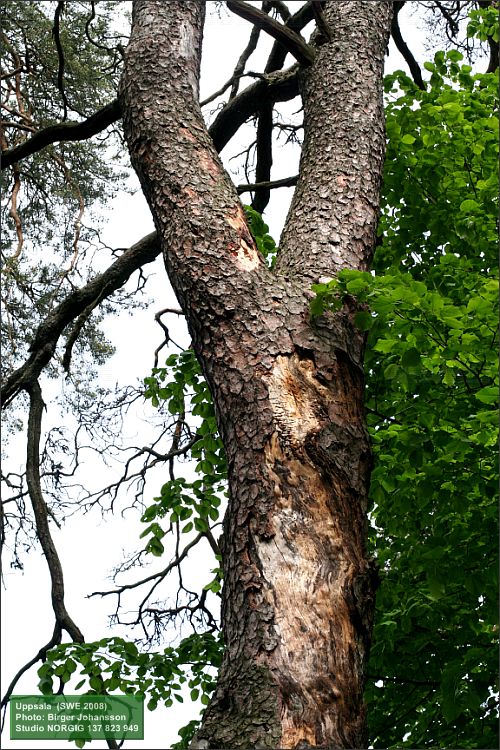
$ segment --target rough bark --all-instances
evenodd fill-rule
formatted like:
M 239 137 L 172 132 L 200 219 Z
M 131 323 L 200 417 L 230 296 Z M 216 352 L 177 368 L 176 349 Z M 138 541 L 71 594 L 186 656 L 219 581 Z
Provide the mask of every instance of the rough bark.
M 136 0 L 121 92 L 124 126 L 132 159 L 153 214 L 169 277 L 185 313 L 193 343 L 213 395 L 229 465 L 229 504 L 221 542 L 225 580 L 222 617 L 226 650 L 217 688 L 193 747 L 232 748 L 366 747 L 366 721 L 362 695 L 374 604 L 374 574 L 366 552 L 366 506 L 371 456 L 363 415 L 363 335 L 353 326 L 353 310 L 347 306 L 336 314 L 311 321 L 307 293 L 313 278 L 334 274 L 340 267 L 367 268 L 373 249 L 384 142 L 381 85 L 383 60 L 390 24 L 390 1 L 327 2 L 324 15 L 332 30 L 332 41 L 321 46 L 311 67 L 303 75 L 305 138 L 299 185 L 288 221 L 278 272 L 270 272 L 250 236 L 236 190 L 222 167 L 198 106 L 199 62 L 205 4 L 197 0 Z

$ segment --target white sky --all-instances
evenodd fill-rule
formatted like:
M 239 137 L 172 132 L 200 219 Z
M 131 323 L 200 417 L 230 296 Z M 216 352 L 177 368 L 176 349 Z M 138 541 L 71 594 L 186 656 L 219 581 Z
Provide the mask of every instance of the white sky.
M 111 587 L 106 577 L 122 556 L 122 550 L 136 549 L 141 526 L 136 515 L 114 518 L 111 524 L 103 522 L 97 512 L 70 520 L 61 532 L 52 530 L 65 572 L 66 602 L 68 611 L 84 632 L 87 641 L 114 634 L 107 629 L 107 617 L 115 603 L 111 599 L 85 598 L 89 592 Z M 2 657 L 3 693 L 15 672 L 49 640 L 54 625 L 50 604 L 50 582 L 44 558 L 36 551 L 31 551 L 25 562 L 24 573 L 5 569 L 2 615 Z M 106 332 L 119 349 L 102 370 L 103 380 L 107 385 L 118 379 L 128 383 L 147 375 L 153 363 L 153 351 L 163 338 L 153 319 L 154 312 L 166 306 L 178 307 L 160 261 L 155 264 L 155 277 L 147 286 L 155 301 L 150 307 L 117 317 L 106 323 Z M 250 30 L 250 24 L 223 10 L 221 20 L 215 15 L 209 16 L 206 24 L 203 61 L 202 98 L 216 90 L 226 81 L 247 41 Z M 125 195 L 115 201 L 101 238 L 111 246 L 122 247 L 131 245 L 153 229 L 150 214 L 142 195 L 138 192 L 135 196 Z M 184 705 L 177 704 L 170 710 L 145 711 L 145 741 L 125 742 L 125 748 L 167 748 L 178 739 L 177 730 L 198 715 L 188 696 Z M 278 239 L 292 193 L 291 188 L 273 191 L 272 202 L 265 216 L 273 236 Z M 406 10 L 399 19 L 405 38 L 419 62 L 429 59 L 423 48 L 423 36 Z M 11 741 L 5 732 L 2 747 L 20 750 L 75 747 L 73 743 L 62 741 Z M 298 153 L 282 155 L 276 151 L 272 179 L 297 173 Z M 37 693 L 37 677 L 34 669 L 17 684 L 14 694 Z M 184 345 L 189 342 L 184 327 L 177 320 L 169 319 L 167 323 L 175 340 Z M 387 70 L 406 67 L 391 41 Z M 247 68 L 257 70 L 260 57 L 254 53 Z M 225 150 L 236 154 L 242 148 L 241 141 Z M 106 748 L 105 742 L 96 740 L 90 746 L 94 748 Z M 135 580 L 143 574 L 137 568 L 129 580 Z M 154 569 L 160 569 L 162 562 L 154 560 Z M 89 477 L 95 468 L 88 463 Z M 272 41 L 266 40 L 266 52 Z M 194 562 L 190 570 L 199 570 Z M 231 155 L 223 152 L 223 159 Z M 249 194 L 242 196 L 244 203 Z M 145 271 L 151 273 L 151 265 Z

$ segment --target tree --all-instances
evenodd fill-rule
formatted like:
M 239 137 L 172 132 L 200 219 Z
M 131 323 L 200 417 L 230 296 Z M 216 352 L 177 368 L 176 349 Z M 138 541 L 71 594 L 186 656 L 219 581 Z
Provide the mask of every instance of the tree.
M 171 282 L 185 315 L 196 355 L 167 361 L 176 371 L 177 386 L 161 384 L 168 371 L 156 369 L 147 382 L 147 395 L 176 414 L 172 449 L 162 459 L 193 449 L 204 478 L 191 486 L 196 502 L 185 493 L 186 483 L 172 478 L 158 502 L 145 510 L 149 553 L 162 555 L 164 530 L 156 520 L 168 515 L 173 531 L 196 510 L 195 529 L 221 555 L 224 584 L 222 602 L 224 652 L 218 680 L 192 747 L 367 747 L 368 737 L 363 699 L 378 577 L 398 575 L 398 583 L 385 590 L 372 663 L 381 672 L 372 677 L 405 686 L 414 735 L 426 743 L 430 726 L 455 739 L 471 710 L 491 721 L 490 678 L 479 684 L 471 676 L 485 667 L 484 656 L 467 652 L 467 673 L 458 660 L 472 634 L 462 634 L 445 659 L 445 674 L 422 680 L 425 695 L 412 705 L 418 674 L 405 683 L 384 654 L 401 618 L 411 634 L 412 606 L 419 618 L 434 617 L 444 584 L 437 566 L 455 567 L 457 558 L 443 552 L 432 533 L 427 562 L 411 560 L 410 529 L 395 544 L 396 526 L 414 523 L 405 494 L 414 482 L 419 524 L 426 505 L 437 527 L 478 551 L 469 561 L 476 575 L 487 554 L 478 542 L 490 505 L 478 511 L 478 537 L 458 534 L 459 516 L 488 489 L 495 469 L 482 451 L 489 447 L 493 430 L 487 411 L 465 418 L 472 393 L 485 405 L 492 400 L 490 219 L 496 201 L 492 138 L 484 137 L 482 150 L 469 152 L 470 141 L 455 139 L 442 185 L 430 179 L 431 169 L 449 146 L 438 133 L 481 116 L 492 128 L 493 76 L 476 81 L 458 63 L 457 52 L 439 53 L 433 64 L 430 93 L 396 23 L 402 5 L 381 1 L 308 3 L 293 15 L 280 3 L 264 3 L 262 11 L 235 0 L 226 6 L 254 23 L 253 38 L 262 27 L 276 39 L 263 78 L 237 95 L 237 84 L 252 45 L 231 80 L 232 96 L 207 131 L 197 100 L 205 4 L 198 1 L 161 3 L 136 0 L 118 100 L 81 125 L 50 125 L 6 154 L 15 174 L 11 205 L 15 221 L 16 163 L 57 139 L 91 135 L 122 113 L 125 138 L 155 221 L 156 233 L 127 251 L 103 274 L 66 296 L 39 327 L 26 362 L 6 379 L 7 401 L 24 389 L 30 396 L 27 486 L 34 508 L 38 534 L 55 582 L 62 582 L 40 485 L 39 448 L 42 402 L 38 377 L 53 356 L 62 330 L 75 319 L 62 362 L 68 370 L 73 346 L 96 306 L 161 249 Z M 255 209 L 265 209 L 270 188 L 272 109 L 276 100 L 293 98 L 300 91 L 304 115 L 304 136 L 297 184 L 278 253 Z M 255 206 L 245 213 L 216 153 L 250 115 L 258 116 Z M 56 624 L 53 638 L 38 654 L 46 661 L 39 673 L 46 688 L 54 673 L 67 682 L 74 669 L 71 654 L 95 658 L 97 647 L 79 645 L 84 638 L 65 610 L 62 588 L 52 590 Z M 390 30 L 409 63 L 414 81 L 402 75 L 387 80 L 388 91 L 396 80 L 404 95 L 388 111 L 389 148 L 377 253 L 372 275 L 385 144 L 382 99 L 383 61 Z M 440 498 L 454 495 L 444 470 L 457 446 L 442 436 L 464 428 L 473 436 L 460 460 L 470 462 L 473 451 L 481 453 L 467 504 L 450 515 L 440 510 Z M 363 359 L 368 329 L 367 382 L 369 423 L 378 458 L 371 490 L 377 545 L 369 552 L 367 536 L 368 489 L 372 456 L 364 414 Z M 217 664 L 219 650 L 206 638 L 184 642 L 172 658 L 171 675 L 193 657 Z M 492 588 L 483 580 L 469 590 L 481 615 L 480 634 L 491 653 Z M 159 678 L 158 663 L 118 639 L 107 646 L 123 661 Z M 426 467 L 426 449 L 411 444 L 419 429 L 432 431 L 431 444 L 442 456 L 432 466 L 446 478 L 438 487 Z M 220 486 L 227 474 L 229 497 L 223 534 L 217 544 L 207 519 L 216 520 Z M 191 386 L 202 422 L 186 442 L 184 391 Z M 373 739 L 398 743 L 401 721 L 391 735 L 382 725 L 375 687 L 367 694 L 375 702 Z M 88 679 L 91 689 L 124 687 L 113 670 L 113 683 L 103 677 L 110 662 L 101 661 Z M 64 628 L 76 644 L 57 670 L 48 650 L 59 642 Z M 484 359 L 473 360 L 478 341 L 470 314 L 481 318 L 490 347 Z M 496 44 L 488 6 L 475 20 L 492 50 Z M 456 231 L 439 235 L 451 198 L 459 204 Z M 425 405 L 443 391 L 453 405 L 436 420 Z M 420 573 L 425 582 L 413 600 L 398 608 L 396 602 Z M 440 687 L 446 727 L 427 704 Z M 63 57 L 59 51 L 59 84 L 65 118 L 69 101 L 62 85 Z M 318 27 L 307 44 L 298 32 L 312 18 Z M 462 5 L 451 4 L 444 14 L 451 30 Z M 209 387 L 225 455 L 215 433 L 214 414 L 197 362 Z M 479 249 L 477 261 L 454 241 L 457 237 Z M 469 218 L 483 207 L 485 219 L 480 233 Z M 421 186 L 422 194 L 404 187 L 407 174 Z M 449 75 L 465 92 L 460 100 L 446 80 Z M 286 50 L 298 63 L 282 73 Z M 427 650 L 434 624 L 418 637 Z M 473 158 L 487 154 L 482 175 Z M 476 199 L 464 197 L 463 188 L 472 186 Z M 282 15 L 283 24 L 268 15 L 273 8 Z M 195 608 L 203 618 L 204 594 Z M 402 466 L 397 484 L 390 478 Z

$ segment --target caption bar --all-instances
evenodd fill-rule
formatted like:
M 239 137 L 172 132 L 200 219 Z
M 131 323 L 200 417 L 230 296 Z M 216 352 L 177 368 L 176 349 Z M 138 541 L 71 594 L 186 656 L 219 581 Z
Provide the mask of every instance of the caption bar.
M 84 696 L 52 695 L 48 696 L 32 695 L 11 696 L 10 705 L 10 736 L 11 740 L 26 739 L 82 739 L 86 740 L 111 738 L 116 739 L 144 739 L 144 698 L 140 696 L 126 696 L 92 695 Z

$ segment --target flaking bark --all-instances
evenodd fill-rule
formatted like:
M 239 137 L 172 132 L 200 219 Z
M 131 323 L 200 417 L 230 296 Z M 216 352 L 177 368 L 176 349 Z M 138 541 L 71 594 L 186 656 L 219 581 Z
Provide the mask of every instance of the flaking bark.
M 340 267 L 367 268 L 373 249 L 384 142 L 381 88 L 383 58 L 390 24 L 391 2 L 327 2 L 324 15 L 332 30 L 332 41 L 322 46 L 304 77 L 305 142 L 299 184 L 289 216 L 277 272 L 270 271 L 254 245 L 235 188 L 222 167 L 198 107 L 198 77 L 205 4 L 196 0 L 136 0 L 121 92 L 125 131 L 132 159 L 152 211 L 169 276 L 184 311 L 197 355 L 212 392 L 229 465 L 229 503 L 222 541 L 224 580 L 222 619 L 226 649 L 218 685 L 192 747 L 231 748 L 367 747 L 366 724 L 362 693 L 373 617 L 374 575 L 366 553 L 366 510 L 371 454 L 363 417 L 363 335 L 354 327 L 351 307 L 311 322 L 307 289 L 318 275 L 334 275 Z

